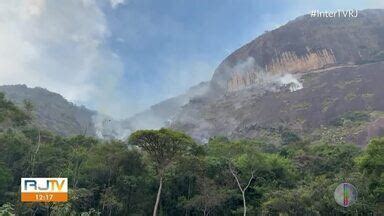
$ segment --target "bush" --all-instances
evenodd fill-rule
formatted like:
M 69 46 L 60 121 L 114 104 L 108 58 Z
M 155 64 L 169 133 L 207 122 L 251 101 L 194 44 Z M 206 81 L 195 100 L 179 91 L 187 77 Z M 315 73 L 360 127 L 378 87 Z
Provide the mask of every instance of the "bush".
M 353 112 L 349 112 L 345 113 L 339 117 L 331 121 L 330 124 L 334 126 L 342 126 L 347 122 L 366 122 L 370 121 L 370 115 L 366 113 L 362 112 L 355 111 Z

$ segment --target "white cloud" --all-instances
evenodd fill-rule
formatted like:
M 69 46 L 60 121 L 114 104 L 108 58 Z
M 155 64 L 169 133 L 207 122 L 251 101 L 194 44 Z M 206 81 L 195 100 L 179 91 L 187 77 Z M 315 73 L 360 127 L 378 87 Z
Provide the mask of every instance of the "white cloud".
M 117 8 L 120 4 L 124 4 L 125 2 L 125 0 L 110 0 L 111 7 L 113 8 Z
M 192 86 L 199 84 L 200 82 L 209 80 L 211 77 L 211 71 L 214 71 L 216 65 L 203 60 L 197 59 L 187 59 L 176 61 L 173 59 L 166 59 L 165 61 L 164 69 L 162 74 L 163 78 L 163 82 L 167 83 L 167 85 L 163 85 L 163 92 L 168 98 L 173 97 L 185 92 Z
M 384 1 L 382 0 L 367 0 L 366 5 L 367 3 L 367 6 L 374 8 L 384 8 Z
M 104 44 L 110 33 L 103 12 L 94 0 L 59 0 L 55 1 L 39 0 L 11 1 L 0 1 L 0 84 L 17 84 L 22 83 L 31 86 L 40 86 L 61 94 L 69 100 L 86 104 L 91 103 L 94 108 L 112 114 L 116 108 L 111 101 L 117 100 L 114 95 L 123 74 L 122 65 L 119 58 Z

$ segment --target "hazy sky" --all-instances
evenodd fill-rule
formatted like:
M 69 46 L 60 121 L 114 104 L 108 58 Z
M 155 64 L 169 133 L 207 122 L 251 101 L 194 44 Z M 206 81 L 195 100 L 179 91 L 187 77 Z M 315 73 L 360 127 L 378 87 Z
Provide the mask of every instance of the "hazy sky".
M 308 13 L 314 9 L 325 10 L 348 9 L 383 8 L 384 4 L 383 0 L 249 0 L 91 0 L 10 0 L 0 2 L 0 84 L 26 84 L 31 87 L 40 86 L 61 94 L 70 101 L 101 111 L 116 117 L 125 117 L 142 110 L 159 101 L 182 93 L 191 86 L 210 79 L 216 66 L 228 55 L 236 49 L 253 39 L 267 30 L 271 30 L 300 15 Z

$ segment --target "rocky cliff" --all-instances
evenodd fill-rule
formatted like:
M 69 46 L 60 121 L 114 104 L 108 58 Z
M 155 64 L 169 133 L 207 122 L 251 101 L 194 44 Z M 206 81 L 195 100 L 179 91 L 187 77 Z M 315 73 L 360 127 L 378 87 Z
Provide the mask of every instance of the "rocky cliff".
M 62 135 L 85 134 L 108 138 L 125 138 L 131 131 L 150 128 L 169 127 L 186 132 L 203 143 L 212 136 L 226 136 L 230 138 L 247 138 L 264 137 L 272 142 L 280 137 L 284 131 L 294 132 L 306 138 L 328 142 L 339 141 L 351 142 L 364 146 L 369 138 L 384 134 L 384 93 L 382 84 L 384 80 L 384 10 L 365 10 L 359 12 L 358 18 L 313 18 L 308 15 L 302 16 L 274 30 L 265 33 L 232 53 L 216 69 L 211 80 L 193 87 L 185 93 L 157 104 L 144 112 L 122 121 L 117 121 L 69 103 L 61 96 L 39 88 L 31 89 L 24 86 L 2 86 L 0 90 L 5 92 L 7 97 L 21 105 L 24 99 L 30 99 L 36 106 L 35 114 L 41 125 Z
M 228 82 L 227 90 L 230 92 L 236 91 L 255 84 L 260 84 L 263 80 L 260 78 L 266 73 L 275 75 L 279 75 L 311 72 L 311 71 L 336 65 L 336 58 L 331 50 L 324 49 L 319 51 L 314 52 L 310 52 L 310 51 L 303 56 L 299 57 L 292 51 L 284 52 L 276 58 L 273 58 L 271 63 L 266 65 L 261 70 L 260 68 L 248 70 L 236 71 L 232 72 L 232 74 Z
M 273 73 L 304 73 L 314 70 L 339 65 L 360 64 L 384 60 L 384 15 L 383 10 L 366 10 L 360 11 L 357 18 L 324 18 L 312 17 L 305 15 L 296 19 L 277 29 L 267 32 L 234 52 L 221 63 L 213 75 L 212 82 L 218 86 L 224 91 L 228 90 L 230 91 L 237 90 L 254 83 L 255 78 L 260 72 Z M 247 67 L 247 72 L 240 71 L 245 62 L 249 62 L 252 58 L 252 65 Z
M 257 88 L 251 88 L 231 93 L 216 100 L 190 102 L 182 109 L 172 127 L 183 130 L 199 140 L 205 140 L 212 136 L 225 136 L 235 138 L 251 138 L 267 136 L 269 140 L 285 129 L 303 135 L 308 135 L 319 129 L 332 127 L 334 121 L 349 112 L 363 112 L 369 114 L 384 111 L 384 94 L 382 90 L 382 83 L 384 79 L 384 62 L 379 62 L 355 66 L 350 66 L 326 70 L 319 73 L 308 73 L 299 80 L 303 83 L 303 88 L 292 92 L 286 87 L 282 86 L 279 91 L 270 91 Z M 364 145 L 369 136 L 378 135 L 383 125 L 377 124 L 371 124 L 369 120 L 365 126 L 350 134 L 342 135 L 349 141 Z M 377 119 L 372 115 L 372 123 Z M 367 134 L 369 130 L 373 134 Z
M 382 84 L 384 77 L 384 10 L 360 10 L 358 18 L 313 18 L 307 15 L 298 18 L 272 31 L 267 32 L 234 52 L 223 61 L 216 70 L 210 83 L 211 90 L 216 92 L 216 97 L 200 96 L 184 105 L 172 122 L 171 127 L 185 131 L 197 139 L 203 141 L 213 136 L 225 136 L 235 138 L 278 137 L 280 132 L 288 130 L 300 134 L 319 138 L 317 134 L 339 132 L 336 137 L 365 146 L 367 139 L 384 133 L 384 128 L 380 119 L 384 110 Z M 342 119 L 346 113 L 362 113 L 369 116 L 365 122 L 346 124 L 342 126 L 332 124 L 338 119 Z M 292 89 L 292 84 L 300 86 Z M 351 127 L 343 129 L 339 127 Z

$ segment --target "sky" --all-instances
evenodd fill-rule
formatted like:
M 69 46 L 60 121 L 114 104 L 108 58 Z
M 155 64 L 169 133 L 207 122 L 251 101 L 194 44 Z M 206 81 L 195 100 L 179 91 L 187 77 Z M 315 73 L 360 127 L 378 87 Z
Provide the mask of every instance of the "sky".
M 192 86 L 211 78 L 216 67 L 228 55 L 266 31 L 274 29 L 301 15 L 307 14 L 312 10 L 322 10 L 384 8 L 384 0 L 249 0 L 31 0 L 0 1 L 0 85 L 9 84 L 25 84 L 31 87 L 39 86 L 60 94 L 70 101 L 118 118 L 124 118 L 149 108 L 153 104 L 182 93 Z

